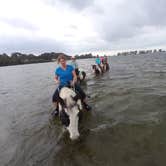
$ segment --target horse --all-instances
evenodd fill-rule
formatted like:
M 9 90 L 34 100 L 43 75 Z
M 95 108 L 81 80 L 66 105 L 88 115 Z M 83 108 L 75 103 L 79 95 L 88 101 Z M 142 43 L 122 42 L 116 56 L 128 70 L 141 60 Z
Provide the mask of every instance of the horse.
M 95 75 L 99 75 L 103 73 L 102 69 L 97 65 L 92 65 L 92 69 Z
M 75 70 L 77 77 L 77 83 L 81 84 L 81 83 L 85 81 L 86 76 L 86 72 L 84 71 L 82 71 L 77 68 L 76 70 L 75 68 Z
M 104 64 L 101 65 L 103 66 L 93 65 L 92 64 L 93 73 L 94 71 L 95 75 L 99 75 L 104 73 L 105 72 L 109 70 L 109 64 L 108 63 L 104 63 Z
M 67 87 L 63 87 L 60 91 L 59 96 L 61 100 L 58 105 L 59 105 L 60 118 L 62 122 L 66 127 L 69 133 L 70 137 L 71 140 L 75 140 L 79 138 L 80 134 L 79 135 L 78 125 L 80 116 L 80 112 L 83 108 L 80 95 L 76 93 L 73 89 Z

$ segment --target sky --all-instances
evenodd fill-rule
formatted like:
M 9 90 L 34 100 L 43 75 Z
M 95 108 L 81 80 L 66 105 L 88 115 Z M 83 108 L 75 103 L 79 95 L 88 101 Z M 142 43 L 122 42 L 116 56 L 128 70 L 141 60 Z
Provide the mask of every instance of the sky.
M 0 0 L 0 54 L 3 53 L 11 54 L 13 52 L 31 53 L 38 54 L 45 52 L 63 52 L 70 55 L 85 53 L 95 53 L 99 52 L 102 53 L 107 52 L 111 54 L 120 51 L 130 50 L 149 49 L 157 48 L 166 49 L 166 18 L 165 20 L 166 12 L 166 0 L 95 0 Z

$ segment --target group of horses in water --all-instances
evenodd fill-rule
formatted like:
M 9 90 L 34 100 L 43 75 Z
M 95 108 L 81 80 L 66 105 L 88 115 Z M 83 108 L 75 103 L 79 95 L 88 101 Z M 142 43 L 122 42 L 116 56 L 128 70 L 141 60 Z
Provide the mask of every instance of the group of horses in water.
M 92 67 L 93 71 L 96 76 L 104 73 L 110 69 L 109 64 L 107 63 L 99 65 L 94 64 L 96 65 L 92 65 Z
M 83 108 L 83 102 L 80 95 L 76 92 L 75 92 L 74 88 L 64 87 L 60 90 L 60 91 L 59 95 L 61 99 L 61 102 L 59 102 L 59 111 L 61 116 L 60 117 L 60 121 L 61 119 L 62 123 L 66 128 L 69 133 L 70 138 L 71 140 L 75 140 L 79 138 L 80 135 L 79 130 L 79 122 L 80 116 L 83 111 L 85 112 L 85 110 Z M 106 64 L 98 65 L 92 65 L 92 69 L 95 76 L 101 75 L 105 72 L 109 70 L 109 65 L 107 62 Z M 86 80 L 86 73 L 83 71 L 76 71 L 76 74 L 78 78 L 78 83 L 82 83 L 81 82 Z
M 101 75 L 106 72 L 109 71 L 110 67 L 108 63 L 101 63 L 100 65 L 94 64 L 92 66 L 92 70 L 95 76 L 97 76 Z M 85 81 L 86 77 L 86 75 L 85 71 L 80 71 L 76 69 L 76 73 L 78 82 L 79 84 L 84 81 Z

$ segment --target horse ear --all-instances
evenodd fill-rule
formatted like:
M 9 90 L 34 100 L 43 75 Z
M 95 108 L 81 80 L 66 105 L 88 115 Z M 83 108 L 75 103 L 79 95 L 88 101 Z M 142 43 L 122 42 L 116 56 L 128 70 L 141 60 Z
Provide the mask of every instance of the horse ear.
M 77 102 L 78 99 L 80 99 L 80 97 L 77 93 L 74 97 L 72 95 L 73 100 Z

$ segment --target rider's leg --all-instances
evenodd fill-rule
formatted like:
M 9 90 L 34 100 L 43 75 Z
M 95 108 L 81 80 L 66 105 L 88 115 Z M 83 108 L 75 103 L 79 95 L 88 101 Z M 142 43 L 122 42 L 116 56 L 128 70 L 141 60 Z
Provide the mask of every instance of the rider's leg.
M 92 108 L 87 104 L 86 99 L 86 95 L 84 91 L 82 89 L 77 83 L 75 86 L 75 88 L 76 92 L 80 94 L 82 102 L 83 102 L 83 106 L 86 110 L 90 110 Z
M 54 105 L 55 109 L 52 114 L 55 116 L 57 116 L 59 114 L 58 103 L 59 93 L 59 89 L 57 88 L 54 93 L 52 99 L 52 101 Z
M 75 84 L 75 88 L 76 92 L 80 95 L 82 101 L 85 100 L 86 96 L 85 92 L 83 91 L 81 87 L 77 84 Z

